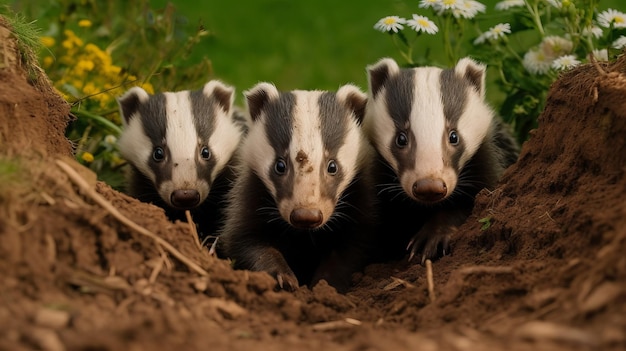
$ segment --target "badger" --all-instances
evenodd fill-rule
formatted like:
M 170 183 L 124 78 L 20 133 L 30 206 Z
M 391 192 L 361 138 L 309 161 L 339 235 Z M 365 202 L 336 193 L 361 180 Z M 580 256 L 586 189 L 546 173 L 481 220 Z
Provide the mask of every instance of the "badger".
M 234 106 L 234 88 L 214 79 L 206 83 L 201 89 L 159 93 L 150 95 L 140 87 L 133 87 L 117 99 L 123 124 L 123 131 L 118 141 L 118 146 L 121 156 L 130 164 L 126 193 L 142 201 L 152 203 L 164 209 L 170 221 L 185 220 L 185 211 L 189 209 L 202 239 L 209 235 L 214 235 L 221 224 L 224 199 L 232 184 L 234 155 L 247 130 L 246 116 Z
M 454 68 L 444 69 L 434 67 L 400 68 L 392 58 L 383 58 L 367 68 L 369 89 L 363 129 L 378 153 L 377 183 L 381 216 L 381 231 L 390 233 L 380 247 L 381 259 L 400 258 L 408 252 L 410 260 L 418 255 L 422 263 L 427 259 L 435 259 L 449 253 L 451 236 L 470 214 L 476 194 L 484 188 L 493 189 L 505 169 L 517 160 L 519 146 L 508 126 L 499 119 L 485 101 L 485 81 L 486 67 L 467 57 L 458 61 Z
M 348 289 L 352 274 L 363 267 L 373 246 L 376 189 L 371 174 L 375 151 L 360 129 L 367 95 L 352 84 L 343 85 L 335 92 L 312 90 L 279 91 L 272 83 L 261 82 L 244 93 L 251 122 L 248 135 L 240 149 L 240 162 L 235 183 L 229 198 L 224 226 L 218 244 L 218 256 L 231 259 L 235 268 L 267 272 L 277 280 L 277 288 L 293 291 L 301 285 L 313 286 L 322 279 L 342 293 Z

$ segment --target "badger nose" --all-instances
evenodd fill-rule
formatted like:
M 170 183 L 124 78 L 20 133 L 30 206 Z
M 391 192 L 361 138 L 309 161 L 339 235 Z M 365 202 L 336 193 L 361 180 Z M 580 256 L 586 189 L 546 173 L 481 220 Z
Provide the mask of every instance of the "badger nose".
M 200 201 L 200 195 L 198 191 L 194 189 L 179 189 L 172 192 L 170 200 L 173 205 L 178 208 L 183 209 L 190 209 L 199 205 Z
M 323 218 L 321 211 L 319 209 L 297 208 L 292 211 L 290 215 L 290 221 L 292 225 L 298 228 L 308 229 L 315 228 L 322 224 Z
M 446 196 L 447 192 L 447 188 L 445 182 L 440 179 L 432 179 L 428 178 L 426 179 L 422 179 L 414 183 L 412 188 L 413 194 L 418 200 L 426 202 L 434 202 L 438 201 L 442 199 Z

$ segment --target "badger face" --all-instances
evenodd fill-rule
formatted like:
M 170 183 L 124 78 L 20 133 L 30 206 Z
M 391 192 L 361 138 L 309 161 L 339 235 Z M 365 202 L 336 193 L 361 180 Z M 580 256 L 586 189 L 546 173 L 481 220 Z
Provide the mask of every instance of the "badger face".
M 405 193 L 416 201 L 427 204 L 437 203 L 449 197 L 457 187 L 461 171 L 480 146 L 488 133 L 494 114 L 484 102 L 485 67 L 467 58 L 460 60 L 455 68 L 444 70 L 432 67 L 401 69 L 393 59 L 385 58 L 368 68 L 369 94 L 363 128 L 375 147 L 395 172 Z
M 151 96 L 139 87 L 132 88 L 118 100 L 123 121 L 124 129 L 118 143 L 122 156 L 140 172 L 153 183 L 156 190 L 160 196 L 169 206 L 179 209 L 188 209 L 198 206 L 207 198 L 212 183 L 231 158 L 241 138 L 241 131 L 232 119 L 231 114 L 235 90 L 217 81 L 211 81 L 198 91 L 167 92 Z
M 345 84 L 337 93 L 317 91 L 302 91 L 280 92 L 271 83 L 260 83 L 245 93 L 249 112 L 253 122 L 242 148 L 242 163 L 248 166 L 262 182 L 272 196 L 280 216 L 293 227 L 305 229 L 316 229 L 325 226 L 333 215 L 342 194 L 355 177 L 364 156 L 361 150 L 366 140 L 359 129 L 367 96 L 354 86 Z

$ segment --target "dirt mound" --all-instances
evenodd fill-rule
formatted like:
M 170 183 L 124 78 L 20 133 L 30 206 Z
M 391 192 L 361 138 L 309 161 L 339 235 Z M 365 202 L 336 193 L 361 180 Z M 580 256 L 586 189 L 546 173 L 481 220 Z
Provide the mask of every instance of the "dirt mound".
M 350 350 L 447 349 L 533 350 L 622 349 L 626 348 L 626 232 L 625 173 L 626 143 L 626 56 L 611 65 L 584 65 L 562 76 L 553 86 L 538 128 L 523 148 L 519 162 L 508 169 L 498 190 L 480 193 L 474 212 L 455 238 L 453 254 L 433 263 L 435 301 L 430 301 L 425 267 L 403 261 L 374 265 L 354 277 L 354 288 L 344 296 L 322 283 L 312 289 L 302 288 L 294 293 L 273 290 L 276 282 L 266 274 L 232 270 L 227 262 L 211 256 L 207 249 L 198 247 L 186 223 L 168 223 L 162 210 L 116 192 L 66 156 L 72 151 L 63 135 L 69 111 L 52 89 L 28 82 L 23 66 L 0 67 L 0 146 L 0 330 L 0 350 L 43 350 L 194 349 Z M 133 229 L 122 216 L 140 226 Z
M 64 136 L 67 124 L 70 120 L 69 112 L 70 108 L 69 104 L 59 96 L 49 82 L 47 77 L 39 67 L 26 64 L 23 59 L 29 57 L 34 58 L 33 54 L 21 52 L 4 18 L 0 17 L 0 63 L 0 94 L 0 148 L 3 154 L 20 153 L 26 154 L 33 153 L 40 153 L 54 155 L 70 155 L 72 151 L 71 144 Z

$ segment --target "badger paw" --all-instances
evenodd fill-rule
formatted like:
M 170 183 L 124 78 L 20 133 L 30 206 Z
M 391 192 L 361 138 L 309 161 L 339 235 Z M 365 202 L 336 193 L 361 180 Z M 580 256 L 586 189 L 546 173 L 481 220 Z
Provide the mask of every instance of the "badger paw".
M 295 291 L 299 286 L 298 280 L 295 274 L 289 266 L 281 252 L 273 247 L 266 247 L 248 254 L 251 255 L 259 255 L 252 266 L 244 267 L 254 271 L 265 271 L 277 280 L 278 286 L 281 289 L 291 291 Z
M 289 272 L 287 273 L 279 273 L 275 276 L 279 286 L 281 289 L 289 291 L 294 291 L 298 289 L 299 285 L 298 281 L 296 277 L 293 273 Z
M 440 227 L 431 229 L 427 228 L 424 228 L 417 233 L 411 240 L 407 246 L 407 250 L 409 251 L 409 261 L 411 261 L 417 256 L 420 260 L 420 264 L 424 264 L 427 258 L 431 260 L 450 254 L 450 243 L 452 234 L 456 231 L 457 227 Z

